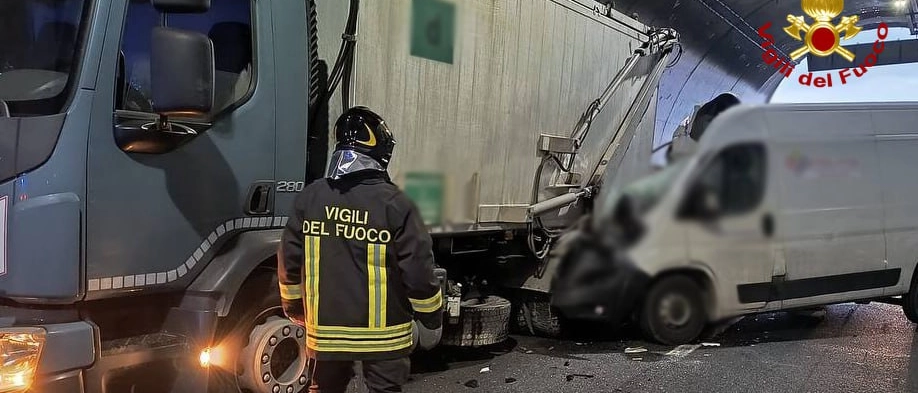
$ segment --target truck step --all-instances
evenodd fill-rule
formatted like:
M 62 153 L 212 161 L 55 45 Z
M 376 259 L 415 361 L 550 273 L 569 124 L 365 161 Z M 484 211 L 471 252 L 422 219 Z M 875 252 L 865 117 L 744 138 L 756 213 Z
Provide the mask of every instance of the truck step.
M 138 351 L 169 348 L 184 347 L 188 340 L 183 336 L 159 332 L 157 333 L 147 334 L 106 341 L 103 341 L 101 347 L 103 357 Z

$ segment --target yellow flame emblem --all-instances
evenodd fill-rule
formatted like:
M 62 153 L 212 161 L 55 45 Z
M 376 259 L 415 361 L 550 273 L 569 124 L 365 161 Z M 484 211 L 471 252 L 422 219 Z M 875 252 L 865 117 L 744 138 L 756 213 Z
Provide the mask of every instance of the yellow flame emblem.
M 805 46 L 791 53 L 791 57 L 794 61 L 809 53 L 822 57 L 826 57 L 836 53 L 849 61 L 854 61 L 855 54 L 841 46 L 841 39 L 849 39 L 857 35 L 863 29 L 855 25 L 859 20 L 858 16 L 849 16 L 843 17 L 838 25 L 832 25 L 832 21 L 844 11 L 844 0 L 802 0 L 801 5 L 804 12 L 817 22 L 812 25 L 807 24 L 803 16 L 788 15 L 786 20 L 792 24 L 783 30 L 798 41 L 804 41 Z

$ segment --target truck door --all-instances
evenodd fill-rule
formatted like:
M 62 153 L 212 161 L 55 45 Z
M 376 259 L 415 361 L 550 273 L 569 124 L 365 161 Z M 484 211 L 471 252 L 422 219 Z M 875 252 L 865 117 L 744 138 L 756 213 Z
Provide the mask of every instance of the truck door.
M 263 230 L 278 226 L 282 218 L 272 216 L 271 196 L 275 166 L 275 110 L 273 46 L 271 35 L 270 3 L 245 0 L 214 0 L 206 12 L 162 15 L 147 1 L 114 2 L 127 6 L 123 29 L 110 28 L 101 67 L 89 143 L 88 164 L 86 250 L 89 299 L 110 296 L 117 292 L 185 286 L 228 239 L 242 231 Z M 150 57 L 155 28 L 164 24 L 169 28 L 195 33 L 212 43 L 214 79 L 213 105 L 203 124 L 175 120 L 178 129 L 195 128 L 198 134 L 179 147 L 159 152 L 136 152 L 119 145 L 119 138 L 133 131 L 159 132 L 148 128 L 155 122 L 151 77 L 156 71 Z M 136 145 L 143 150 L 149 147 L 149 143 Z
M 760 143 L 740 143 L 722 149 L 708 162 L 701 167 L 690 187 L 683 209 L 690 222 L 688 226 L 689 254 L 692 261 L 705 264 L 712 270 L 717 280 L 718 303 L 721 309 L 730 310 L 752 309 L 766 307 L 768 300 L 768 285 L 771 281 L 775 264 L 774 251 L 774 192 L 767 180 L 767 156 L 765 147 Z

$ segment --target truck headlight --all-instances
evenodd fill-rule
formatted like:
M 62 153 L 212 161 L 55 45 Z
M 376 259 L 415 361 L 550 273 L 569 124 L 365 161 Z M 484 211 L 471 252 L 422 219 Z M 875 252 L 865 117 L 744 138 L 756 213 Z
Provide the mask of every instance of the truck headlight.
M 32 383 L 39 361 L 46 334 L 45 330 L 40 328 L 12 328 L 8 329 L 0 329 L 0 393 L 19 392 L 27 390 Z

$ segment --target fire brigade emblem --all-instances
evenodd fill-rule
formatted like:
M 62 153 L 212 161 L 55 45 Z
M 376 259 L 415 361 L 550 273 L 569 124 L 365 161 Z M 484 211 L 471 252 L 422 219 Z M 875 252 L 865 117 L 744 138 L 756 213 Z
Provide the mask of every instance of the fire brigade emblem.
M 809 53 L 822 57 L 826 57 L 836 53 L 849 61 L 854 61 L 855 54 L 841 46 L 841 39 L 849 39 L 857 35 L 863 29 L 855 25 L 859 20 L 858 15 L 842 17 L 839 25 L 835 25 L 831 22 L 844 11 L 844 0 L 802 0 L 801 5 L 804 12 L 816 21 L 813 25 L 808 24 L 803 16 L 788 15 L 786 20 L 792 24 L 785 28 L 785 32 L 799 41 L 803 41 L 806 45 L 791 53 L 791 57 L 794 61 Z

